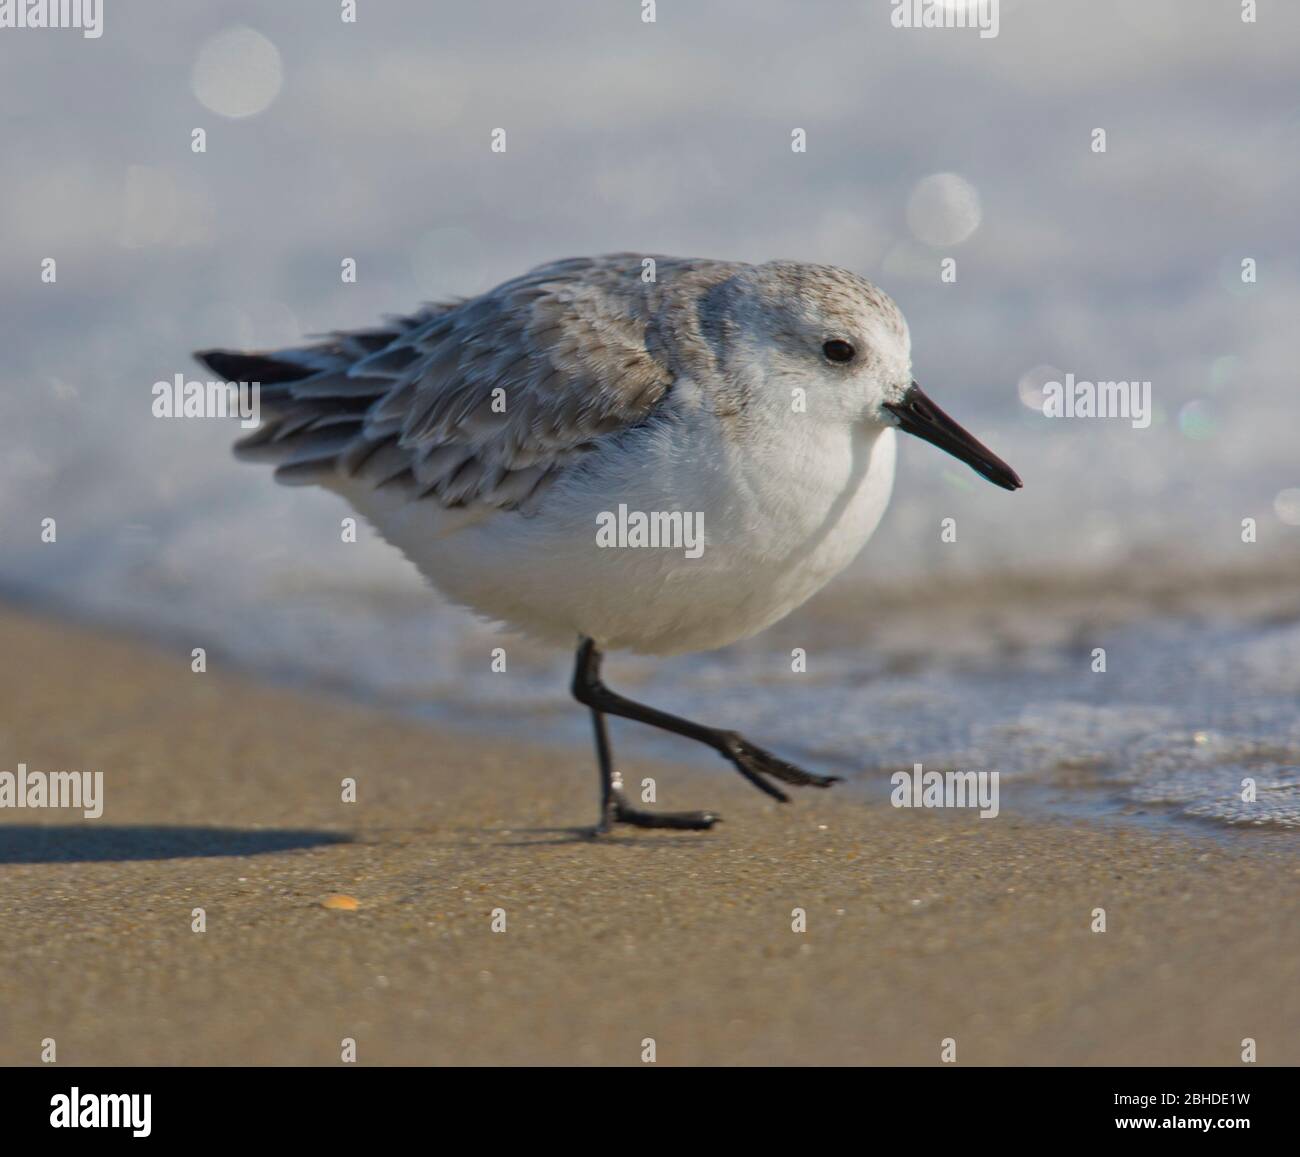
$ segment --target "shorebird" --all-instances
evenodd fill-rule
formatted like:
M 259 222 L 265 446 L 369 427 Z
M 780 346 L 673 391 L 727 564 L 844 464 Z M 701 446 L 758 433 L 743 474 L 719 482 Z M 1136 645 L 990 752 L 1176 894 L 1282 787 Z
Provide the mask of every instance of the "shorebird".
M 718 648 L 761 631 L 807 600 L 860 552 L 885 512 L 893 484 L 896 428 L 930 441 L 1005 490 L 1022 486 L 1015 472 L 935 405 L 912 379 L 909 330 L 896 304 L 870 282 L 841 268 L 780 261 L 761 264 L 623 254 L 549 263 L 480 295 L 277 352 L 201 351 L 194 356 L 226 381 L 260 383 L 262 425 L 235 446 L 239 457 L 273 463 L 281 483 L 320 485 L 342 496 L 452 601 L 533 637 L 578 645 L 571 694 L 591 711 L 602 791 L 596 833 L 617 824 L 707 830 L 720 818 L 714 811 L 655 813 L 631 807 L 613 763 L 605 716 L 633 719 L 711 746 L 758 789 L 785 803 L 783 785 L 828 787 L 837 777 L 810 773 L 728 730 L 697 723 L 635 702 L 608 688 L 601 678 L 602 654 L 619 649 L 662 655 Z M 614 512 L 625 529 L 633 513 L 665 535 L 608 534 Z M 672 538 L 685 519 L 702 537 L 693 552 Z

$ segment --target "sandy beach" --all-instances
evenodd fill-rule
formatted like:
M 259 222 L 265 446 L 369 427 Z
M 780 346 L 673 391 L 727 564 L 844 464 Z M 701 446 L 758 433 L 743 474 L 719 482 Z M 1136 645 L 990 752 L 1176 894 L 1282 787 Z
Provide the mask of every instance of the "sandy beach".
M 191 673 L 187 647 L 173 652 L 12 611 L 0 613 L 0 769 L 102 770 L 106 803 L 100 819 L 49 810 L 0 811 L 0 1063 L 38 1063 L 43 1038 L 55 1038 L 61 1064 L 338 1064 L 342 1038 L 355 1038 L 359 1064 L 640 1064 L 644 1038 L 654 1038 L 658 1064 L 939 1064 L 942 1040 L 955 1039 L 958 1064 L 1238 1064 L 1243 1037 L 1256 1039 L 1260 1064 L 1300 1064 L 1300 922 L 1296 918 L 1300 867 L 1283 839 L 1231 840 L 1025 819 L 1006 806 L 998 819 L 888 808 L 851 791 L 805 794 L 785 808 L 768 802 L 720 765 L 716 775 L 627 760 L 628 779 L 656 778 L 660 808 L 718 807 L 726 821 L 711 834 L 628 832 L 594 843 L 578 831 L 592 819 L 595 774 L 589 751 L 539 749 L 455 735 L 351 704 L 265 687 L 233 672 Z M 332 894 L 355 898 L 355 911 L 322 906 Z M 357 779 L 357 803 L 340 801 L 343 778 Z M 1090 932 L 1094 908 L 1106 909 L 1107 932 Z M 807 932 L 792 932 L 792 909 L 806 912 Z M 207 931 L 193 932 L 194 908 L 204 908 Z M 505 910 L 505 931 L 492 931 L 495 909 Z

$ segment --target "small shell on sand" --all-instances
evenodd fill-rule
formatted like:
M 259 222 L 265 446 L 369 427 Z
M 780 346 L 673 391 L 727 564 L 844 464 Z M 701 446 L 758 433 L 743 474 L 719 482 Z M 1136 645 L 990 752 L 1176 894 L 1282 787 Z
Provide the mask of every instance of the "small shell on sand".
M 327 909 L 351 911 L 358 909 L 360 903 L 353 897 L 341 894 L 332 894 L 322 901 L 321 906 Z

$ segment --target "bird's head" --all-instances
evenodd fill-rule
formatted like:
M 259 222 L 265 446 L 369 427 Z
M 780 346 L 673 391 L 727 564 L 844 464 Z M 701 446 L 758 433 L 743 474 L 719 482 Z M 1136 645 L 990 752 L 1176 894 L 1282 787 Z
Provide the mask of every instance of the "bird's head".
M 994 484 L 1013 491 L 1023 485 L 1014 471 L 938 407 L 912 379 L 910 337 L 906 322 L 896 304 L 877 287 L 846 269 L 785 261 L 750 267 L 719 287 L 713 310 L 702 314 L 701 328 L 727 369 L 735 374 L 741 366 L 746 377 L 760 376 L 765 403 L 827 423 L 897 428 L 929 442 L 956 457 Z

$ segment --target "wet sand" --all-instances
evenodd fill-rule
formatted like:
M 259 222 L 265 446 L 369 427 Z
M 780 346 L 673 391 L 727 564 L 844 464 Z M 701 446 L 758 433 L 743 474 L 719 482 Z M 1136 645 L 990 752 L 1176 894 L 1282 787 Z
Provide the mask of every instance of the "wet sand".
M 1300 864 L 1288 840 L 1232 841 L 1017 818 L 1005 795 L 999 819 L 889 808 L 847 791 L 799 795 L 787 808 L 768 802 L 719 764 L 718 775 L 629 759 L 627 779 L 655 778 L 660 808 L 717 807 L 726 821 L 711 834 L 627 832 L 593 843 L 578 830 L 591 821 L 596 779 L 589 750 L 540 749 L 456 735 L 346 703 L 262 686 L 235 672 L 191 673 L 188 646 L 171 652 L 14 612 L 0 612 L 0 769 L 103 771 L 107 806 L 99 820 L 56 811 L 0 810 L 0 1063 L 37 1063 L 46 1037 L 64 1064 L 338 1064 L 342 1038 L 355 1038 L 359 1064 L 641 1063 L 643 1039 L 654 1038 L 658 1063 L 939 1064 L 943 1039 L 955 1039 L 958 1064 L 1236 1064 L 1247 1036 L 1264 1064 L 1300 1064 Z M 356 778 L 358 803 L 340 801 L 343 778 Z M 322 906 L 335 893 L 356 899 L 356 910 Z M 1093 909 L 1105 908 L 1108 931 L 1092 933 Z M 793 908 L 806 912 L 807 932 L 791 931 Z M 194 908 L 204 908 L 207 931 L 193 932 Z M 491 930 L 495 909 L 505 910 L 505 932 Z

